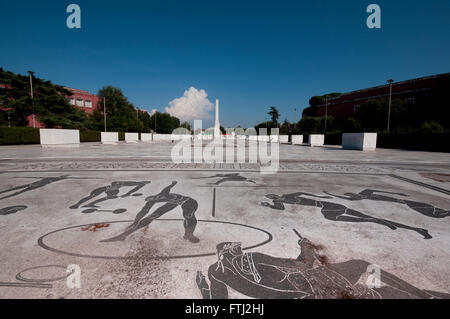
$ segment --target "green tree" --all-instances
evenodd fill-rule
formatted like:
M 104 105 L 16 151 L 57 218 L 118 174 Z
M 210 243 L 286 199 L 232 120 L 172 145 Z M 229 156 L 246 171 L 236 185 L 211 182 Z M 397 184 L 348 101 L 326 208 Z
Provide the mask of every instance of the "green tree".
M 277 126 L 278 125 L 278 121 L 280 114 L 279 116 L 279 112 L 275 106 L 271 106 L 269 111 L 268 114 L 271 118 L 273 124 Z
M 29 76 L 22 75 L 0 69 L 0 83 L 8 85 L 11 88 L 6 90 L 6 98 L 3 98 L 5 108 L 10 108 L 12 124 L 18 126 L 23 126 L 27 125 L 26 117 L 33 114 L 33 101 L 34 103 L 34 112 L 38 120 L 46 125 L 46 127 L 77 128 L 81 129 L 85 127 L 86 119 L 85 113 L 74 106 L 70 105 L 66 96 L 70 96 L 71 92 L 59 85 L 56 85 L 49 81 L 33 76 L 33 100 L 31 99 L 30 90 L 30 81 Z
M 146 111 L 138 109 L 131 103 L 128 100 L 120 88 L 109 86 L 105 86 L 98 92 L 101 102 L 105 97 L 106 101 L 107 130 L 112 131 L 145 132 L 149 132 L 154 128 L 155 124 L 152 119 L 152 117 Z M 104 125 L 97 122 L 101 119 L 94 113 L 90 120 L 92 120 L 91 127 L 97 127 Z M 99 111 L 101 115 L 104 112 Z M 161 123 L 161 127 L 165 126 Z
M 361 127 L 363 131 L 383 131 L 387 129 L 387 123 L 389 103 L 387 98 L 379 98 L 370 100 L 362 104 L 356 109 L 355 116 L 361 123 Z M 390 117 L 390 127 L 392 131 L 395 131 L 407 127 L 408 119 L 408 109 L 403 101 L 396 99 L 392 101 Z
M 171 114 L 165 113 L 156 112 L 151 116 L 150 120 L 151 124 L 151 128 L 154 132 L 162 134 L 170 134 L 176 129 L 180 127 L 180 120 L 177 118 L 170 115 Z
M 308 106 L 310 107 L 306 107 L 302 112 L 302 117 L 316 117 L 317 115 L 317 106 Z
M 325 117 L 303 117 L 298 124 L 298 129 L 296 129 L 297 132 L 303 134 L 325 134 L 325 121 L 326 121 Z M 327 121 L 327 132 L 331 132 L 336 130 L 336 121 L 332 116 L 328 116 Z
M 188 129 L 190 131 L 192 130 L 191 125 L 187 122 L 186 121 L 182 123 L 180 127 Z
M 310 106 L 304 109 L 302 113 L 302 117 L 315 117 L 317 116 L 318 106 L 324 104 L 327 98 L 329 99 L 337 97 L 341 95 L 341 93 L 337 93 L 335 92 L 333 93 L 329 93 L 322 96 L 314 96 L 310 98 L 309 103 Z
M 285 120 L 281 126 L 279 130 L 279 134 L 282 135 L 290 135 L 288 134 L 292 133 L 291 122 L 290 124 L 286 118 Z
M 258 136 L 259 135 L 260 129 L 266 129 L 267 131 L 267 135 L 270 135 L 271 133 L 271 129 L 273 128 L 277 128 L 277 126 L 271 121 L 267 121 L 269 122 L 263 122 L 256 125 L 254 127 L 257 132 Z

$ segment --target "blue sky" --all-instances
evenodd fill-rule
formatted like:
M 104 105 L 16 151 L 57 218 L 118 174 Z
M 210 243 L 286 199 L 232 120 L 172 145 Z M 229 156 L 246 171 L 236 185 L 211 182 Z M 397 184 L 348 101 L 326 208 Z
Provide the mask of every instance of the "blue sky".
M 22 74 L 31 69 L 40 77 L 49 79 L 56 83 L 94 92 L 105 85 L 119 86 L 135 106 L 151 110 L 156 108 L 161 111 L 192 86 L 199 90 L 205 90 L 211 103 L 218 97 L 221 101 L 221 123 L 228 127 L 253 125 L 265 119 L 269 106 L 274 105 L 281 111 L 281 119 L 294 120 L 294 108 L 298 108 L 297 119 L 311 96 L 334 92 L 343 92 L 382 84 L 389 78 L 401 80 L 450 71 L 450 24 L 448 20 L 450 0 L 344 1 L 245 1 L 94 1 L 75 0 L 67 1 L 18 1 L 1 1 L 0 8 L 0 67 Z M 378 30 L 366 28 L 366 6 L 374 2 L 381 6 L 382 28 Z M 72 2 L 81 6 L 82 28 L 78 30 L 66 28 L 66 8 Z

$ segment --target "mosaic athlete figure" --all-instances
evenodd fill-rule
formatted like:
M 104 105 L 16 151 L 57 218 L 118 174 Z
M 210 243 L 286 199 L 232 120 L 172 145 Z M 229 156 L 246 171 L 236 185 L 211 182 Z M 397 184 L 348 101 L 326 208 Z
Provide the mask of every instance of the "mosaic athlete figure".
M 435 207 L 429 204 L 412 201 L 405 199 L 399 199 L 394 197 L 383 195 L 388 194 L 394 195 L 403 196 L 407 197 L 408 195 L 400 193 L 391 192 L 374 190 L 366 189 L 357 194 L 353 193 L 345 193 L 344 196 L 336 195 L 326 192 L 324 193 L 335 197 L 352 201 L 364 200 L 365 199 L 369 200 L 391 202 L 404 204 L 419 213 L 428 217 L 435 218 L 444 218 L 450 216 L 450 210 L 444 210 L 440 208 Z
M 196 178 L 197 179 L 202 179 L 217 178 L 221 178 L 221 179 L 214 183 L 210 183 L 213 185 L 219 185 L 225 182 L 229 182 L 242 181 L 249 182 L 255 184 L 256 184 L 256 182 L 247 178 L 243 176 L 240 176 L 240 173 L 231 173 L 229 174 L 217 174 L 213 176 L 204 177 Z
M 448 294 L 430 291 L 422 290 L 413 286 L 392 274 L 380 269 L 380 287 L 369 287 L 365 282 L 361 282 L 362 275 L 368 272 L 369 263 L 363 260 L 350 260 L 345 262 L 333 264 L 322 263 L 316 247 L 307 239 L 302 237 L 294 230 L 300 238 L 298 242 L 302 253 L 295 259 L 279 258 L 256 252 L 243 253 L 240 243 L 225 242 L 217 246 L 218 261 L 210 266 L 208 270 L 209 283 L 204 275 L 199 271 L 197 272 L 196 283 L 204 299 L 227 299 L 229 288 L 249 297 L 267 299 L 318 299 L 345 298 L 376 299 L 389 298 L 415 299 L 450 298 Z
M 424 237 L 424 239 L 431 239 L 432 237 L 426 229 L 412 227 L 388 220 L 370 216 L 349 208 L 341 204 L 329 202 L 321 200 L 316 200 L 305 197 L 302 195 L 323 199 L 331 199 L 331 197 L 325 196 L 319 196 L 302 192 L 280 195 L 270 194 L 265 196 L 272 200 L 273 204 L 266 202 L 261 203 L 262 206 L 271 208 L 277 210 L 284 210 L 285 208 L 284 204 L 289 204 L 313 207 L 317 207 L 321 209 L 322 215 L 328 220 L 344 222 L 366 222 L 379 224 L 388 227 L 393 230 L 401 228 L 415 231 Z
M 72 209 L 77 209 L 85 203 L 101 195 L 102 194 L 106 194 L 106 196 L 98 199 L 82 207 L 99 207 L 95 204 L 111 199 L 119 198 L 118 194 L 119 194 L 121 188 L 126 187 L 135 186 L 130 191 L 120 197 L 123 198 L 130 196 L 137 196 L 136 192 L 146 185 L 152 182 L 148 181 L 142 181 L 138 182 L 134 181 L 113 181 L 111 185 L 100 187 L 92 191 L 88 196 L 83 198 L 76 204 L 69 207 Z
M 68 179 L 71 175 L 61 175 L 63 176 L 53 177 L 39 178 L 39 180 L 31 183 L 19 186 L 14 187 L 3 191 L 0 191 L 0 194 L 11 192 L 16 190 L 20 190 L 16 192 L 5 196 L 0 198 L 0 200 L 13 197 L 23 193 L 35 190 L 45 186 L 49 184 Z
M 183 238 L 193 243 L 197 243 L 200 241 L 197 237 L 193 235 L 197 222 L 195 215 L 198 205 L 197 201 L 192 198 L 178 194 L 171 193 L 171 189 L 178 183 L 174 180 L 170 185 L 165 188 L 158 194 L 147 197 L 145 206 L 141 210 L 136 216 L 134 222 L 121 234 L 112 238 L 101 241 L 105 242 L 123 241 L 130 235 L 141 228 L 145 227 L 158 218 L 179 206 L 181 207 L 183 213 L 184 221 L 185 234 Z M 149 216 L 145 217 L 150 211 L 153 206 L 158 203 L 166 203 L 157 209 Z
M 23 205 L 16 205 L 18 206 L 13 206 L 2 208 L 0 210 L 0 216 L 4 215 L 8 215 L 16 213 L 23 210 L 27 208 L 27 206 Z

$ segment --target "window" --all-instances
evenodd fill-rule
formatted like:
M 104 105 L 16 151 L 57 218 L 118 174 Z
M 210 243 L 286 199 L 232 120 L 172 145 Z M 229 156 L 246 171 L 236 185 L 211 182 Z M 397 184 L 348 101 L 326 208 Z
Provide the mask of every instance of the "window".
M 70 98 L 69 101 L 70 105 L 75 105 L 75 99 L 74 98 Z
M 405 104 L 406 104 L 410 105 L 415 104 L 415 98 L 413 97 L 411 98 L 406 98 L 405 100 Z
M 91 108 L 92 106 L 92 101 L 90 100 L 85 100 L 85 107 Z
M 354 106 L 354 113 L 356 113 L 356 112 L 360 106 L 360 104 L 358 104 Z
M 7 99 L 7 92 L 6 87 L 5 89 L 1 83 L 0 86 L 0 104 L 2 104 L 6 103 Z
M 77 106 L 83 107 L 81 106 L 85 105 L 83 103 L 83 99 L 81 98 L 77 98 Z

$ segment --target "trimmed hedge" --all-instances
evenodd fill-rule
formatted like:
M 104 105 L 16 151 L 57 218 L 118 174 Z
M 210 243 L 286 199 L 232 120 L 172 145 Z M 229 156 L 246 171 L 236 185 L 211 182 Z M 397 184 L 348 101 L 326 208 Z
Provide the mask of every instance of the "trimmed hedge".
M 118 132 L 118 135 L 119 141 L 124 141 L 125 139 L 125 132 Z
M 408 133 L 378 133 L 377 142 L 377 148 L 395 149 L 399 149 L 417 151 L 444 152 L 450 152 L 450 132 L 429 133 L 421 132 L 412 132 Z M 334 132 L 325 135 L 325 145 L 342 145 L 342 133 Z M 305 142 L 308 138 L 308 135 L 305 135 Z
M 0 127 L 0 145 L 8 145 L 31 144 L 40 144 L 40 136 L 38 128 L 20 127 Z
M 450 132 L 436 133 L 428 133 L 415 132 L 411 133 L 379 133 L 378 135 L 377 148 L 399 149 L 420 151 L 443 152 L 450 152 Z
M 377 142 L 377 148 L 396 149 L 419 151 L 442 152 L 450 152 L 450 132 L 435 133 L 413 132 L 408 133 L 378 133 Z M 336 133 L 325 134 L 325 145 L 342 145 L 342 133 L 336 132 Z
M 20 127 L 0 127 L 0 145 L 10 145 L 33 144 L 40 144 L 40 136 L 38 128 Z M 97 131 L 80 131 L 80 142 L 101 142 L 101 132 Z
M 324 145 L 342 145 L 342 133 L 336 132 L 332 132 L 334 133 L 329 133 L 325 135 Z
M 101 132 L 99 131 L 80 131 L 80 142 L 100 142 L 101 140 Z

